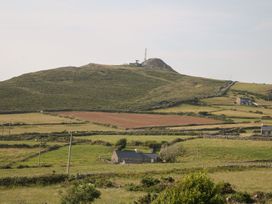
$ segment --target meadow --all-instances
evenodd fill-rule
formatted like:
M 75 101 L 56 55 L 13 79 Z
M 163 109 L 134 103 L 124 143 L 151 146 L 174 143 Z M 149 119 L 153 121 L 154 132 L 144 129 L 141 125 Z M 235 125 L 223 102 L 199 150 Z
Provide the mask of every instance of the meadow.
M 37 176 L 66 174 L 66 170 L 68 151 L 68 136 L 55 137 L 56 134 L 62 134 L 68 131 L 77 132 L 73 139 L 70 175 L 88 175 L 99 176 L 114 183 L 114 187 L 97 188 L 102 192 L 101 198 L 96 200 L 94 204 L 120 203 L 132 203 L 147 193 L 142 191 L 135 192 L 127 190 L 126 185 L 132 184 L 137 185 L 143 177 L 148 176 L 158 178 L 170 176 L 177 181 L 189 172 L 204 171 L 216 182 L 224 181 L 229 182 L 238 190 L 252 193 L 257 191 L 270 192 L 272 188 L 271 184 L 272 148 L 272 140 L 252 140 L 252 135 L 259 134 L 261 124 L 272 124 L 272 120 L 263 116 L 272 116 L 272 109 L 268 106 L 253 107 L 236 105 L 228 102 L 234 100 L 234 93 L 229 93 L 225 96 L 208 99 L 202 99 L 206 104 L 197 105 L 184 104 L 170 108 L 156 110 L 157 113 L 151 116 L 162 117 L 166 115 L 158 115 L 159 112 L 174 114 L 179 113 L 192 114 L 193 118 L 201 116 L 205 120 L 218 120 L 217 117 L 225 116 L 220 119 L 221 124 L 201 124 L 189 125 L 179 124 L 175 127 L 169 126 L 147 129 L 143 132 L 136 130 L 125 131 L 125 126 L 116 127 L 116 124 L 109 121 L 89 121 L 89 119 L 70 114 L 65 116 L 39 113 L 15 114 L 0 114 L 0 120 L 2 124 L 14 123 L 12 126 L 6 125 L 0 129 L 0 157 L 0 179 Z M 124 138 L 127 140 L 126 150 L 135 150 L 145 152 L 151 152 L 150 144 L 174 143 L 182 148 L 182 153 L 174 163 L 115 164 L 109 163 L 117 141 Z M 60 193 L 70 186 L 67 182 L 49 185 L 40 185 L 36 184 L 27 186 L 0 187 L 0 203 L 60 203 Z M 235 135 L 231 132 L 221 138 L 216 136 L 225 133 L 221 130 L 244 130 Z M 41 133 L 46 146 L 39 148 Z M 81 134 L 81 131 L 93 132 L 99 131 L 91 135 Z M 25 139 L 27 134 L 33 134 L 35 138 Z M 42 150 L 40 157 L 40 167 L 38 163 L 40 150 Z M 199 138 L 204 135 L 211 137 Z M 226 97 L 226 101 L 220 99 Z M 13 135 L 19 136 L 14 139 Z M 58 148 L 49 149 L 55 146 Z M 203 112 L 208 113 L 208 117 Z

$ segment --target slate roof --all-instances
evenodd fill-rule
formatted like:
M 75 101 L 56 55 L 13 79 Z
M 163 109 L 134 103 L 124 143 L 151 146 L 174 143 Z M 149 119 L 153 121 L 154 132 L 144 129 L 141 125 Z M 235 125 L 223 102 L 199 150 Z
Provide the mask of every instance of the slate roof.
M 115 151 L 119 159 L 124 158 L 139 159 L 148 158 L 153 159 L 157 159 L 158 157 L 158 155 L 153 153 L 145 153 L 133 151 L 119 151 L 117 150 Z
M 263 126 L 262 129 L 264 131 L 272 131 L 272 126 Z

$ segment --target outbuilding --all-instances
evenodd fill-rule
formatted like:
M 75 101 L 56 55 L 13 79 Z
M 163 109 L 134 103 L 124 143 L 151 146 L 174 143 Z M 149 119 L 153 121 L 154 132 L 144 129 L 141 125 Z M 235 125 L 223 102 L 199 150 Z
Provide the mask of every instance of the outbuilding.
M 262 126 L 261 129 L 261 135 L 264 136 L 272 136 L 272 126 Z

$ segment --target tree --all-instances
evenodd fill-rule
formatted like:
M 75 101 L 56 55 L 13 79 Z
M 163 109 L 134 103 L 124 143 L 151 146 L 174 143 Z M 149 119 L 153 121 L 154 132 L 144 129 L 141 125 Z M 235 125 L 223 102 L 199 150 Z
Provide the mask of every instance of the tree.
M 126 149 L 127 141 L 125 138 L 121 138 L 123 139 L 118 140 L 115 145 L 118 150 L 123 150 L 125 147 Z
M 62 204 L 85 204 L 92 203 L 95 199 L 99 198 L 101 194 L 100 191 L 96 190 L 96 189 L 93 184 L 81 182 L 82 183 L 76 183 L 74 184 L 69 188 L 68 189 L 64 195 L 62 195 Z
M 175 144 L 168 146 L 167 144 L 162 146 L 159 154 L 161 159 L 162 160 L 168 162 L 175 162 L 177 157 L 183 154 L 184 151 L 181 145 L 179 144 Z
M 153 201 L 152 204 L 181 204 L 179 203 L 186 204 L 224 204 L 225 202 L 224 197 L 220 193 L 216 185 L 208 178 L 206 174 L 200 173 L 195 173 L 185 177 L 183 180 L 173 187 L 166 190 L 159 194 L 158 198 Z

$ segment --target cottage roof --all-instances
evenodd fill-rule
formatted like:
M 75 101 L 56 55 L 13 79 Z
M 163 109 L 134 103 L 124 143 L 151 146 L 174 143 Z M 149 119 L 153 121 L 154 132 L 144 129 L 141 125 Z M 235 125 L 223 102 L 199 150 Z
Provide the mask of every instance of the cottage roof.
M 139 159 L 148 158 L 153 159 L 157 159 L 158 157 L 158 155 L 153 153 L 144 153 L 133 151 L 121 151 L 117 150 L 115 151 L 119 159 L 124 158 Z
M 241 97 L 238 99 L 245 101 L 251 101 L 251 99 L 249 98 Z
M 272 126 L 262 126 L 262 130 L 265 131 L 272 131 Z

